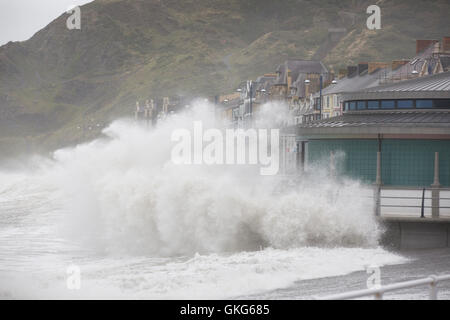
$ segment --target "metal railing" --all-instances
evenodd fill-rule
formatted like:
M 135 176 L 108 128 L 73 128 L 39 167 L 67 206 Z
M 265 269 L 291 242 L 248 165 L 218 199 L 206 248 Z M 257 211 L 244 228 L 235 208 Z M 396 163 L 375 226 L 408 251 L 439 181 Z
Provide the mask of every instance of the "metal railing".
M 354 291 L 321 297 L 315 297 L 316 299 L 323 300 L 342 300 L 360 298 L 370 296 L 374 296 L 374 300 L 382 300 L 384 293 L 409 288 L 426 285 L 430 285 L 429 298 L 431 300 L 437 300 L 438 296 L 438 283 L 446 281 L 450 281 L 450 275 L 444 275 L 440 276 L 430 275 L 429 277 L 420 279 L 403 282 L 382 286 L 378 286 L 373 288 Z
M 450 198 L 446 197 L 442 197 L 439 193 L 436 198 L 435 196 L 427 197 L 425 195 L 427 191 L 433 192 L 433 189 L 429 188 L 403 187 L 383 187 L 379 190 L 404 191 L 414 191 L 412 190 L 422 191 L 422 195 L 418 197 L 410 196 L 393 196 L 379 195 L 377 201 L 377 205 L 379 206 L 380 214 L 382 208 L 407 208 L 414 209 L 412 208 L 420 209 L 420 217 L 425 219 L 425 209 L 438 210 L 438 213 L 442 209 L 450 209 L 450 207 L 441 205 L 440 204 L 441 201 L 449 201 Z M 416 204 L 382 204 L 382 200 L 416 200 L 419 202 Z M 425 200 L 432 201 L 436 199 L 438 200 L 438 205 L 425 205 Z M 450 189 L 446 188 L 439 188 L 438 191 L 450 191 Z

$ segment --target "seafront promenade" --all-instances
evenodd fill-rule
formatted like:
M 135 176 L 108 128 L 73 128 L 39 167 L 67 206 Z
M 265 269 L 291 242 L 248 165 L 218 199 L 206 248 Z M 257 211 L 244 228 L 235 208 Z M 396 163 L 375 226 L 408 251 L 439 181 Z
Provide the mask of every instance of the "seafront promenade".
M 299 281 L 287 288 L 275 290 L 264 294 L 236 297 L 239 299 L 310 299 L 314 297 L 319 297 L 357 290 L 367 289 L 367 280 L 370 275 L 364 270 L 346 275 Z M 397 252 L 411 261 L 403 264 L 380 266 L 381 285 L 385 285 L 424 278 L 432 274 L 438 275 L 443 274 L 448 274 L 450 269 L 450 248 L 443 249 L 421 250 L 402 250 Z M 429 288 L 426 286 L 405 289 L 385 294 L 383 298 L 389 300 L 401 299 L 428 300 Z M 439 300 L 446 300 L 450 299 L 450 281 L 439 284 L 438 289 L 438 296 Z M 367 297 L 364 299 L 373 299 L 373 297 Z

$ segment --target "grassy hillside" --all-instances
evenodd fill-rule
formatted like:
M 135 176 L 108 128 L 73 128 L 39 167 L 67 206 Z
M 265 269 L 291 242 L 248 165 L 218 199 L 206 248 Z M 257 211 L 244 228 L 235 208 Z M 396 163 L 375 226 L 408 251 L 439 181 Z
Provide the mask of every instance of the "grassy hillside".
M 382 10 L 382 30 L 370 31 L 366 29 L 366 8 L 374 1 L 354 0 L 339 1 L 325 0 L 182 0 L 98 0 L 81 7 L 82 21 L 81 30 L 67 30 L 65 26 L 68 15 L 64 14 L 25 42 L 8 43 L 0 48 L 0 154 L 5 155 L 21 150 L 45 150 L 90 138 L 98 133 L 97 123 L 103 124 L 118 116 L 131 114 L 135 101 L 168 95 L 213 95 L 232 90 L 240 81 L 273 71 L 277 64 L 289 57 L 311 58 L 327 38 L 328 28 L 345 27 L 348 31 L 347 35 L 325 55 L 325 62 L 335 68 L 360 61 L 385 61 L 414 55 L 416 38 L 439 38 L 450 33 L 448 15 L 450 4 L 447 0 L 426 1 L 396 0 L 377 2 Z

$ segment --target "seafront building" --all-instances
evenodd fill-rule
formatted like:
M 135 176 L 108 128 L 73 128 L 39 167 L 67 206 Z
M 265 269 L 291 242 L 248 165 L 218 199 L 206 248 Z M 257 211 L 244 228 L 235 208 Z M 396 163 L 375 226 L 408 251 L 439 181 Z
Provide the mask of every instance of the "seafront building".
M 341 151 L 346 154 L 341 164 L 341 173 L 374 184 L 378 178 L 383 185 L 426 187 L 432 186 L 434 179 L 434 168 L 435 152 L 439 153 L 439 185 L 450 186 L 450 72 L 439 74 L 387 85 L 378 86 L 343 95 L 344 115 L 299 125 L 295 128 L 299 145 L 306 145 L 304 158 L 311 162 Z M 377 151 L 381 154 L 379 168 L 377 164 Z
M 343 177 L 351 177 L 363 182 L 368 186 L 373 186 L 375 203 L 374 214 L 380 216 L 388 231 L 384 239 L 390 245 L 403 248 L 433 248 L 450 246 L 450 71 L 438 74 L 374 87 L 342 95 L 342 102 L 344 107 L 342 115 L 290 127 L 286 131 L 286 136 L 296 135 L 297 152 L 295 164 L 298 174 L 315 175 L 315 164 L 321 164 L 320 169 L 329 167 L 330 175 L 339 179 Z
M 429 75 L 450 71 L 450 37 L 444 37 L 440 43 L 439 40 L 416 40 L 416 55 L 411 59 L 394 60 L 390 63 L 380 62 L 376 62 L 360 63 L 356 66 L 348 66 L 334 82 L 322 91 L 322 118 L 327 118 L 341 115 L 343 110 L 342 97 L 345 93 L 353 92 L 379 85 L 392 83 L 416 78 Z M 319 96 L 319 92 L 315 92 L 311 101 L 315 104 L 309 108 L 312 110 L 318 109 L 320 104 Z M 309 120 L 307 111 L 303 117 L 302 123 Z
M 294 124 L 296 115 L 301 114 L 300 110 L 303 106 L 305 101 L 309 99 L 313 93 L 320 89 L 321 81 L 323 87 L 331 83 L 333 76 L 324 65 L 321 61 L 297 59 L 290 59 L 277 66 L 275 73 L 264 74 L 253 81 L 242 82 L 238 87 L 239 96 L 238 101 L 233 94 L 220 96 L 218 100 L 218 107 L 223 118 L 234 127 L 245 127 L 244 121 L 250 116 L 258 114 L 259 108 L 262 104 L 271 101 L 277 101 L 285 103 L 291 114 L 291 121 L 287 124 Z M 313 118 L 317 120 L 320 110 L 314 110 Z

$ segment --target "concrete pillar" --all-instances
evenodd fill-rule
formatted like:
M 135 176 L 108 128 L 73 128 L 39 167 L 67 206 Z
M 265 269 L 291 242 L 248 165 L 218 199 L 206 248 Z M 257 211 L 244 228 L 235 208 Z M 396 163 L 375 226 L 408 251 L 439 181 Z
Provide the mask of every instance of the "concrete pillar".
M 431 189 L 432 196 L 432 218 L 439 218 L 440 195 L 440 191 L 439 172 L 439 152 L 435 152 L 434 171 L 434 180 L 432 186 L 431 184 L 432 190 Z
M 379 150 L 377 153 L 377 160 L 376 175 L 376 179 L 375 183 L 376 185 L 381 186 L 382 182 L 381 175 L 381 153 Z
M 440 186 L 439 177 L 439 152 L 435 152 L 434 169 L 434 181 L 432 185 L 432 186 L 436 186 L 438 187 Z
M 374 193 L 375 203 L 375 215 L 380 217 L 381 213 L 381 187 L 382 183 L 381 174 L 381 151 L 377 151 L 377 161 L 376 174 L 375 189 Z

